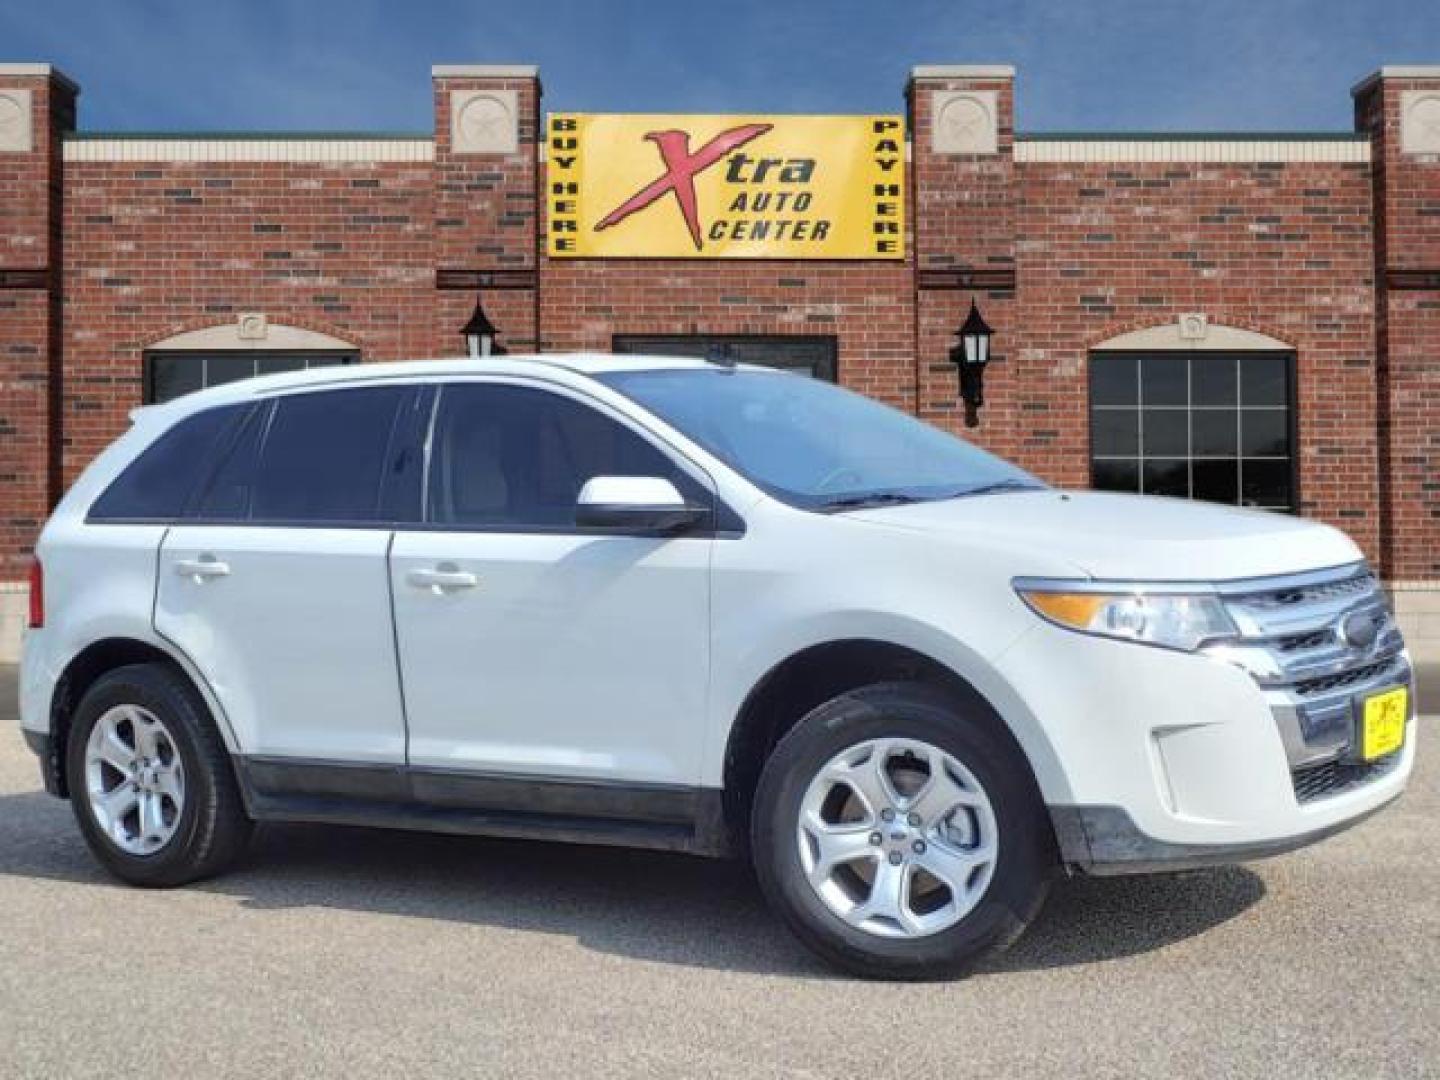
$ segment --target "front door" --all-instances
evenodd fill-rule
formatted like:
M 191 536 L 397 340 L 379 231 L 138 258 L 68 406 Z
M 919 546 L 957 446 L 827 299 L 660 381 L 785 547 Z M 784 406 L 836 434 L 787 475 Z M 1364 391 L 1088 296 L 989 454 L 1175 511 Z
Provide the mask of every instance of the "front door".
M 426 528 L 396 533 L 390 570 L 413 767 L 576 780 L 695 784 L 699 776 L 709 662 L 709 571 L 712 540 L 702 535 L 672 537 L 630 536 L 577 528 L 573 512 L 583 482 L 596 475 L 665 476 L 692 499 L 714 501 L 708 486 L 614 415 L 568 392 L 515 381 L 475 380 L 446 385 L 441 392 L 431 442 Z
M 413 516 L 419 502 L 419 454 L 404 442 L 412 416 L 418 420 L 418 392 L 401 386 L 300 393 L 256 406 L 185 522 L 167 532 L 160 555 L 154 625 L 191 658 L 214 690 L 245 754 L 335 761 L 404 763 L 404 726 L 386 570 L 386 553 L 392 533 L 387 518 Z M 399 506 L 413 481 L 414 508 Z

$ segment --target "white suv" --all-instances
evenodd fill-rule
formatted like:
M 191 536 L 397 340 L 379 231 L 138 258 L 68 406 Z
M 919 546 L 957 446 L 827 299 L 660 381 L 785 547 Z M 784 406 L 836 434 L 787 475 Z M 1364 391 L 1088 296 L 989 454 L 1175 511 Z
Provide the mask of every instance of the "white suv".
M 1415 754 L 1411 665 L 1376 580 L 1342 532 L 1288 516 L 1161 499 L 1054 490 L 1007 463 L 901 413 L 821 382 L 767 369 L 686 360 L 561 356 L 334 368 L 231 384 L 137 412 L 132 429 L 92 463 L 58 508 L 39 541 L 21 683 L 21 721 L 51 792 L 70 798 L 84 837 L 107 868 L 137 885 L 172 886 L 219 871 L 240 853 L 254 821 L 318 821 L 643 846 L 712 855 L 749 853 L 768 899 L 801 939 L 829 960 L 861 974 L 914 978 L 954 973 L 1014 939 L 1038 911 L 1053 872 L 1127 873 L 1235 861 L 1291 849 L 1353 824 L 1401 793 Z

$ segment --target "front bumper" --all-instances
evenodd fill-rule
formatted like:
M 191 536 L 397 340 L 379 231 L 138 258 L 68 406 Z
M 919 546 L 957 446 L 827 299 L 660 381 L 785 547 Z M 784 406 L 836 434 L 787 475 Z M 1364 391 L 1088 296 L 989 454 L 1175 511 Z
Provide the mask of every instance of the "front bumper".
M 1049 740 L 1062 775 L 1039 777 L 1065 863 L 1096 874 L 1131 873 L 1245 861 L 1291 850 L 1346 829 L 1400 795 L 1413 765 L 1417 724 L 1411 667 L 1401 641 L 1387 629 L 1366 651 L 1340 651 L 1310 625 L 1319 616 L 1329 626 L 1374 599 L 1374 589 L 1352 585 L 1353 568 L 1320 585 L 1241 594 L 1226 600 L 1258 620 L 1242 646 L 1204 655 L 1094 638 L 1046 624 L 1035 627 L 996 662 L 1010 686 L 1023 689 L 1026 704 Z M 1398 686 L 1410 687 L 1410 708 L 1402 749 L 1367 765 L 1355 751 L 1360 703 L 1373 694 Z
M 1398 793 L 1385 802 L 1360 813 L 1306 833 L 1264 840 L 1223 844 L 1172 843 L 1154 839 L 1142 832 L 1124 808 L 1109 806 L 1056 806 L 1049 809 L 1063 863 L 1074 871 L 1097 876 L 1109 876 L 1190 870 L 1252 861 L 1287 853 L 1320 841 L 1353 827 L 1384 808 Z

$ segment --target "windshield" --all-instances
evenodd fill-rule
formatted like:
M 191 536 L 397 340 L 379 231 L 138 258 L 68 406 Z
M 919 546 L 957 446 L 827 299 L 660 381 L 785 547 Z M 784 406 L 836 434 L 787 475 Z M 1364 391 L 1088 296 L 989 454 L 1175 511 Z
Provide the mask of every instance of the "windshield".
M 1042 489 L 1044 485 L 1026 472 L 962 440 L 878 402 L 812 378 L 780 372 L 720 368 L 617 371 L 600 376 L 602 382 L 638 402 L 769 493 L 806 509 L 839 509 L 958 497 L 990 491 Z

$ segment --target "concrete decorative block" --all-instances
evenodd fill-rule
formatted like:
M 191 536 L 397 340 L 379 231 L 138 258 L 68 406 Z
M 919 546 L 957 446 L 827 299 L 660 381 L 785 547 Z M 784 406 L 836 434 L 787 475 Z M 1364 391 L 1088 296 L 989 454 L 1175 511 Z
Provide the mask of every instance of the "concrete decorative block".
M 457 90 L 451 94 L 451 136 L 452 152 L 459 154 L 512 154 L 517 152 L 519 143 L 518 120 L 518 100 L 516 91 L 504 89 Z
M 267 316 L 263 313 L 253 312 L 241 313 L 237 316 L 237 337 L 242 340 L 264 340 L 268 334 L 268 323 Z
M 1440 154 L 1440 90 L 1408 90 L 1401 96 L 1401 148 L 1403 152 L 1421 154 Z
M 1206 315 L 1201 313 L 1183 313 L 1178 316 L 1179 335 L 1182 340 L 1195 341 L 1200 341 L 1206 338 L 1208 331 L 1208 319 Z
M 29 88 L 0 88 L 0 152 L 29 152 L 33 149 L 32 92 Z
M 941 154 L 996 154 L 998 149 L 997 95 L 995 91 L 937 91 L 933 98 L 932 151 Z

